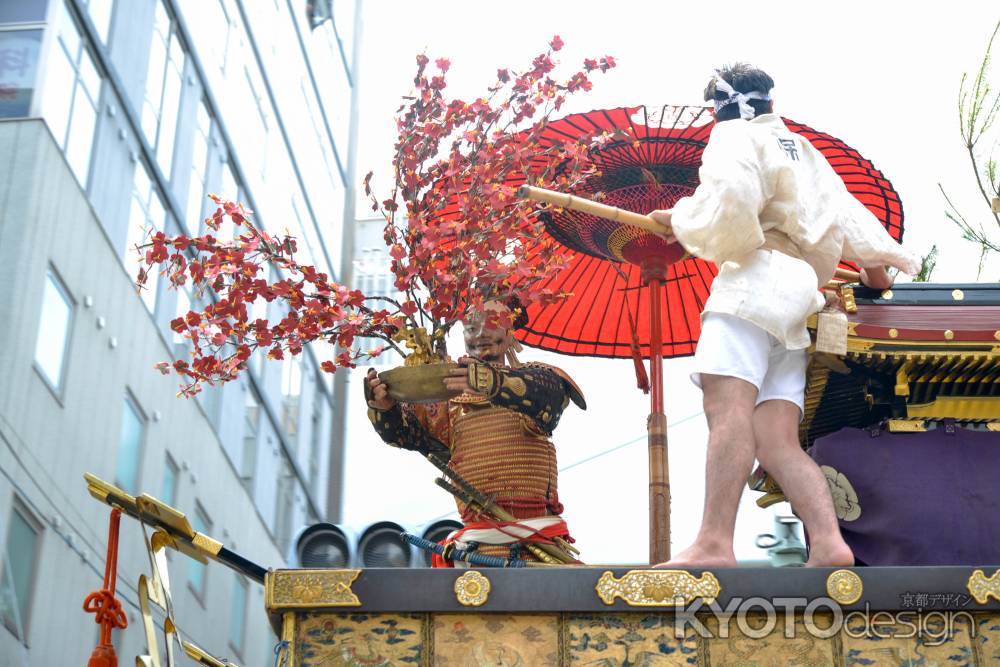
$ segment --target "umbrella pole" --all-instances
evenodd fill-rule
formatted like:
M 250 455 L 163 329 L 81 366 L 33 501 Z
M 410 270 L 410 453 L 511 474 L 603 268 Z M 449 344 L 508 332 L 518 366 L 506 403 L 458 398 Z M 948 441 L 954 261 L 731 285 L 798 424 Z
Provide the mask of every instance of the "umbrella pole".
M 662 285 L 660 279 L 650 279 L 648 283 L 651 322 L 650 343 L 651 411 L 647 423 L 649 466 L 649 556 L 651 564 L 662 563 L 670 559 L 670 499 L 667 448 L 667 422 L 664 410 L 662 357 L 662 332 L 661 295 Z

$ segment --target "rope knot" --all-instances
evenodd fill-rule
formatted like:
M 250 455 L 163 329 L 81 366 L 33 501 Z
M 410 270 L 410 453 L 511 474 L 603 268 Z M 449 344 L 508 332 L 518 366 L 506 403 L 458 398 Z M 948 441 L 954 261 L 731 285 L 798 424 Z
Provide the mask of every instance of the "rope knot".
M 102 589 L 89 594 L 84 601 L 83 610 L 88 613 L 95 613 L 95 623 L 102 625 L 108 625 L 116 628 L 123 629 L 127 627 L 128 622 L 120 601 L 115 598 L 112 592 L 107 589 Z

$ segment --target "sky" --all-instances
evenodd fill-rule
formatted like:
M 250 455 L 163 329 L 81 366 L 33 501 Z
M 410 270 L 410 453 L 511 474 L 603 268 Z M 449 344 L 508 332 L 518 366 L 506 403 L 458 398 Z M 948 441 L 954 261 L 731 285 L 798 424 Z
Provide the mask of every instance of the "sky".
M 713 3 L 549 1 L 470 2 L 369 0 L 366 4 L 359 80 L 360 112 L 358 175 L 374 171 L 373 187 L 389 190 L 395 111 L 411 87 L 416 53 L 451 59 L 446 95 L 467 99 L 483 95 L 499 67 L 524 68 L 557 33 L 566 45 L 557 55 L 565 75 L 577 70 L 584 57 L 614 55 L 619 67 L 594 79 L 593 90 L 570 99 L 564 113 L 627 105 L 700 104 L 702 91 L 716 66 L 733 61 L 748 61 L 769 72 L 776 82 L 773 94 L 777 113 L 843 139 L 875 164 L 895 186 L 904 206 L 905 246 L 921 255 L 938 245 L 937 283 L 1000 280 L 1000 257 L 978 271 L 979 253 L 945 218 L 940 183 L 966 215 L 986 215 L 958 131 L 957 100 L 962 73 L 976 69 L 1000 12 L 994 2 L 962 0 L 930 4 L 895 1 Z M 521 358 L 555 364 L 571 374 L 587 395 L 589 410 L 568 409 L 555 435 L 560 465 L 560 491 L 566 518 L 586 561 L 593 563 L 638 563 L 647 560 L 647 457 L 644 432 L 649 399 L 636 389 L 632 362 L 565 357 L 526 348 Z M 387 518 L 413 527 L 449 513 L 453 501 L 433 484 L 434 470 L 414 454 L 385 447 L 369 429 L 356 379 L 350 408 L 345 490 L 345 522 L 358 526 Z M 690 358 L 665 361 L 674 553 L 688 544 L 695 536 L 702 513 L 706 430 L 699 391 L 689 380 Z M 754 536 L 772 530 L 774 511 L 755 507 L 757 494 L 747 491 L 742 499 L 736 537 L 738 559 L 766 558 L 754 545 Z M 991 78 L 1000 89 L 1000 69 Z

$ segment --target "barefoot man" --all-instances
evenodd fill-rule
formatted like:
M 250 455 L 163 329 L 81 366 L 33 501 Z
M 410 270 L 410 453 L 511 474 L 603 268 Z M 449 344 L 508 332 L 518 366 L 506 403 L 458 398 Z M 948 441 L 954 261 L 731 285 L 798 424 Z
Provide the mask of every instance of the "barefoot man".
M 803 411 L 808 335 L 805 319 L 822 308 L 824 300 L 818 288 L 830 281 L 841 258 L 860 264 L 863 283 L 882 290 L 893 285 L 886 264 L 911 274 L 918 272 L 920 263 L 890 237 L 876 217 L 851 195 L 825 158 L 805 138 L 789 131 L 773 109 L 771 99 L 772 77 L 744 63 L 719 70 L 705 89 L 705 100 L 714 103 L 717 124 L 705 149 L 698 189 L 671 209 L 651 212 L 651 216 L 666 227 L 665 238 L 679 241 L 692 255 L 717 263 L 719 271 L 704 309 L 692 380 L 701 387 L 709 432 L 704 515 L 695 543 L 664 565 L 675 567 L 735 566 L 733 536 L 740 495 L 756 458 L 780 486 L 807 530 L 811 547 L 807 566 L 851 566 L 853 553 L 841 537 L 828 485 L 820 469 L 800 447 L 797 434 Z

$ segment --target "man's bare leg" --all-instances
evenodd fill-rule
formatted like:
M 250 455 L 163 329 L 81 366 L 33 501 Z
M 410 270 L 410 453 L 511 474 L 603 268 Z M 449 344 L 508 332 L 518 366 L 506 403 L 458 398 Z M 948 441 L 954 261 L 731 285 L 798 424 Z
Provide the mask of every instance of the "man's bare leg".
M 704 409 L 709 429 L 709 438 L 706 467 L 706 495 L 702 524 L 694 544 L 658 567 L 724 567 L 736 565 L 733 547 L 733 537 L 739 500 L 753 465 L 755 448 L 753 428 L 753 413 L 758 389 L 753 384 L 734 377 L 702 374 L 701 379 L 704 396 Z
M 854 564 L 853 553 L 842 537 L 826 478 L 818 466 L 802 449 L 798 440 L 799 407 L 787 400 L 769 400 L 758 405 L 753 415 L 753 427 L 757 444 L 756 457 L 767 472 L 776 480 L 798 516 L 802 519 L 809 536 L 810 550 L 807 566 L 850 566 Z

